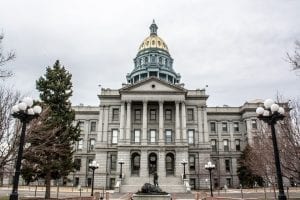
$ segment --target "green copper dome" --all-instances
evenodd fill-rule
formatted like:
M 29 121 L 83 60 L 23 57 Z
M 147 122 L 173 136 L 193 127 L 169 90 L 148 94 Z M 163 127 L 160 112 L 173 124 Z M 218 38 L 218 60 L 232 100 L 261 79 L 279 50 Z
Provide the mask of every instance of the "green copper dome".
M 139 47 L 137 55 L 134 59 L 134 70 L 127 75 L 127 83 L 135 83 L 148 77 L 154 76 L 174 84 L 180 82 L 180 75 L 176 73 L 173 69 L 173 60 L 169 52 L 167 45 L 164 40 L 157 35 L 157 30 L 158 28 L 154 20 L 150 27 L 150 36 L 146 37 L 143 41 Z

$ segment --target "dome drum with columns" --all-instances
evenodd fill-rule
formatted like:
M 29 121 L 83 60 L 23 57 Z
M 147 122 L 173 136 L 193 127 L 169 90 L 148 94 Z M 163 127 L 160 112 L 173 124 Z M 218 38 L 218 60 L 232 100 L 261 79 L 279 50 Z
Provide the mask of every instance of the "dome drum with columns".
M 166 44 L 157 34 L 157 30 L 158 28 L 154 20 L 150 27 L 150 34 L 142 43 L 139 48 L 138 54 L 134 60 L 134 70 L 127 75 L 127 82 L 132 84 L 144 79 L 148 77 L 157 77 L 161 79 L 165 80 L 171 83 L 175 84 L 180 82 L 180 74 L 176 73 L 173 69 L 173 60 L 169 53 L 168 48 Z

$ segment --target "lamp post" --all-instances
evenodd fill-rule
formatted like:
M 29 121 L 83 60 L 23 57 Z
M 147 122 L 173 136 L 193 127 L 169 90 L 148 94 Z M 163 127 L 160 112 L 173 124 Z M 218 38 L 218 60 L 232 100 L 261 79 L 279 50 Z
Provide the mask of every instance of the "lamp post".
M 15 104 L 12 108 L 12 116 L 20 120 L 22 124 L 22 128 L 20 138 L 20 142 L 17 157 L 15 168 L 15 173 L 13 181 L 13 187 L 12 192 L 10 195 L 10 200 L 18 200 L 18 186 L 20 173 L 23 150 L 25 140 L 26 124 L 30 122 L 34 118 L 38 117 L 42 110 L 42 108 L 41 107 L 37 105 L 33 107 L 33 102 L 32 98 L 28 97 L 25 97 L 21 102 L 16 105 Z
M 92 163 L 89 164 L 89 167 L 92 171 L 92 185 L 91 196 L 93 196 L 94 184 L 94 180 L 95 170 L 99 168 L 99 164 L 94 160 L 93 159 Z
M 286 195 L 285 197 L 284 191 L 282 177 L 280 162 L 279 153 L 278 149 L 276 136 L 275 131 L 275 125 L 277 121 L 281 120 L 285 117 L 284 114 L 284 108 L 280 107 L 272 99 L 268 99 L 264 101 L 264 109 L 263 107 L 259 107 L 255 110 L 258 115 L 258 119 L 259 119 L 270 125 L 271 129 L 273 146 L 274 150 L 275 164 L 276 166 L 277 180 L 279 192 L 278 197 L 279 200 L 286 200 Z
M 213 197 L 212 184 L 212 170 L 215 169 L 215 165 L 213 164 L 209 161 L 205 166 L 205 169 L 209 171 L 210 181 L 210 185 L 211 197 Z
M 122 179 L 122 165 L 125 163 L 123 162 L 125 161 L 121 160 L 117 162 L 120 164 L 120 171 L 119 178 Z
M 185 166 L 187 163 L 187 162 L 184 158 L 181 162 L 182 166 L 183 164 L 184 170 L 183 179 L 186 179 Z

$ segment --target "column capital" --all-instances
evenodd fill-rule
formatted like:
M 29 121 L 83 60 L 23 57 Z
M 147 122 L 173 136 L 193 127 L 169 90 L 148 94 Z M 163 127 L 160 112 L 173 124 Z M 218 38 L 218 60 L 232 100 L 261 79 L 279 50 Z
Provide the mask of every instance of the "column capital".
M 148 100 L 142 100 L 143 104 L 147 104 L 148 102 Z
M 132 101 L 130 100 L 126 100 L 126 101 L 127 104 L 131 104 Z
M 163 105 L 164 101 L 162 100 L 157 101 L 159 102 L 159 105 Z
M 175 104 L 178 104 L 182 101 L 177 100 L 175 100 Z

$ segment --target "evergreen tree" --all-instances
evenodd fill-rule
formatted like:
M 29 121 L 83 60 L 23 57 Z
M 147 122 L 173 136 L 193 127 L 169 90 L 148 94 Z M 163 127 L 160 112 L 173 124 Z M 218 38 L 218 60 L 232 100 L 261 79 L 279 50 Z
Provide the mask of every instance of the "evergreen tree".
M 247 163 L 248 161 L 248 157 L 250 153 L 251 149 L 250 145 L 247 145 L 245 149 L 243 151 L 238 161 L 239 165 L 237 171 L 240 183 L 243 187 L 247 188 L 252 187 L 256 184 L 258 185 L 256 186 L 261 186 L 263 185 L 263 181 L 262 177 L 256 175 L 252 172 Z
M 31 125 L 27 139 L 27 141 L 30 145 L 27 150 L 24 156 L 23 177 L 29 181 L 37 178 L 41 178 L 45 179 L 46 189 L 45 198 L 50 198 L 50 185 L 51 179 L 56 179 L 67 176 L 73 170 L 75 165 L 72 158 L 73 152 L 73 146 L 76 141 L 78 141 L 80 134 L 80 130 L 78 126 L 74 126 L 73 123 L 75 119 L 75 113 L 72 109 L 71 104 L 69 99 L 72 95 L 72 84 L 71 79 L 72 75 L 63 67 L 60 65 L 59 61 L 56 61 L 53 67 L 47 67 L 45 76 L 40 77 L 36 84 L 36 86 L 40 93 L 40 97 L 43 104 L 44 111 L 39 119 L 34 121 Z

